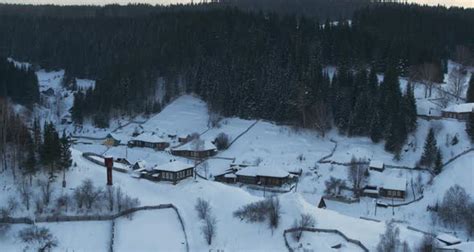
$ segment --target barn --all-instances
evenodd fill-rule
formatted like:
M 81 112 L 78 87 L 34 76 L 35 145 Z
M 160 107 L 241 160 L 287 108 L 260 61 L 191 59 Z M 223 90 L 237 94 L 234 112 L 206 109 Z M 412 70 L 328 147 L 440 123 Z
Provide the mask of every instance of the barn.
M 158 179 L 164 181 L 170 181 L 174 183 L 175 184 L 181 180 L 186 179 L 184 178 L 192 177 L 194 173 L 194 166 L 193 164 L 189 164 L 179 161 L 173 161 L 160 165 L 158 165 L 152 168 L 154 174 L 158 174 Z
M 209 141 L 203 141 L 198 139 L 194 139 L 194 140 L 178 147 L 172 149 L 171 151 L 172 155 L 185 157 L 190 158 L 195 158 L 199 159 L 208 157 L 213 156 L 217 153 L 217 149 L 215 145 Z
M 465 121 L 469 119 L 469 115 L 474 113 L 474 103 L 465 103 L 461 104 L 457 104 L 449 106 L 446 108 L 442 110 L 442 117 L 447 118 L 451 118 L 463 121 Z
M 170 144 L 162 138 L 157 135 L 153 133 L 143 133 L 133 138 L 132 140 L 128 141 L 128 146 L 130 147 L 134 147 L 151 148 L 157 150 L 163 150 L 170 146 Z
M 290 181 L 290 175 L 289 173 L 278 168 L 271 168 L 265 167 L 252 166 L 241 169 L 235 173 L 236 177 L 236 181 L 245 184 L 253 184 L 267 186 L 281 186 L 286 183 Z

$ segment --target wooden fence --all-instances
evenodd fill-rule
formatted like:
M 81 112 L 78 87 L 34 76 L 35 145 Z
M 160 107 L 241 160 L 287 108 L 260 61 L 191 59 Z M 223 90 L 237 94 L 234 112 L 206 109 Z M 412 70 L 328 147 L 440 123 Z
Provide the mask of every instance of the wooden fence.
M 338 230 L 334 229 L 329 229 L 309 228 L 292 228 L 284 231 L 283 236 L 284 236 L 285 244 L 287 248 L 290 252 L 294 251 L 289 244 L 286 233 L 289 233 L 303 231 L 310 232 L 314 232 L 331 233 L 336 234 L 344 238 L 346 241 L 356 245 L 366 252 L 369 252 L 369 249 L 358 240 L 352 239 L 346 236 L 345 234 Z
M 129 215 L 139 211 L 153 210 L 164 209 L 173 209 L 177 216 L 182 230 L 184 235 L 185 241 L 186 251 L 190 252 L 189 249 L 188 238 L 183 219 L 177 207 L 172 204 L 159 204 L 161 205 L 144 206 L 127 209 L 116 214 L 104 215 L 71 216 L 62 215 L 54 216 L 39 216 L 34 219 L 26 217 L 12 218 L 1 218 L 0 223 L 13 224 L 29 224 L 31 225 L 37 223 L 65 222 L 82 221 L 114 221 L 115 219 Z M 110 243 L 110 248 L 113 252 L 113 243 L 114 233 L 113 231 Z M 113 223 L 113 229 L 115 226 Z

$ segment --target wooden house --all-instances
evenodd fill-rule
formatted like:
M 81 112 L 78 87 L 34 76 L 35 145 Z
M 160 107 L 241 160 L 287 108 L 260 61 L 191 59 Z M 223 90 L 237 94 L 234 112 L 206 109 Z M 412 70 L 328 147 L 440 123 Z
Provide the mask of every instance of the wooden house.
M 208 141 L 203 141 L 201 145 L 196 142 L 201 140 L 197 139 L 196 139 L 192 141 L 178 147 L 172 149 L 171 151 L 172 155 L 185 157 L 190 158 L 196 158 L 198 159 L 205 158 L 216 155 L 217 153 L 217 149 L 215 145 Z
M 281 186 L 286 183 L 290 181 L 290 174 L 287 172 L 277 168 L 270 168 L 264 167 L 252 166 L 241 169 L 235 173 L 236 177 L 236 181 L 245 184 L 251 184 L 267 186 Z
M 369 164 L 369 170 L 380 171 L 378 172 L 383 172 L 385 167 L 384 163 L 381 161 L 375 160 L 371 160 Z
M 170 145 L 169 143 L 162 138 L 153 133 L 143 133 L 139 135 L 138 135 L 128 142 L 128 146 L 131 147 L 138 147 L 151 148 L 157 150 L 163 150 L 169 147 Z
M 474 103 L 464 103 L 462 104 L 458 104 L 450 106 L 442 110 L 442 117 L 447 118 L 451 118 L 459 120 L 464 121 L 468 120 L 470 115 L 474 113 Z
M 214 180 L 219 182 L 228 183 L 236 183 L 237 181 L 237 177 L 235 173 L 231 172 L 226 172 L 228 173 L 221 174 L 214 176 Z
M 158 174 L 156 179 L 163 181 L 170 181 L 175 184 L 181 180 L 186 179 L 184 178 L 192 177 L 194 173 L 194 165 L 184 163 L 180 161 L 173 161 L 168 163 L 167 163 L 153 167 L 153 174 Z
M 104 145 L 111 146 L 117 146 L 119 145 L 121 141 L 120 140 L 115 134 L 109 133 L 106 137 L 103 143 Z
M 385 180 L 383 184 L 379 186 L 379 195 L 383 197 L 399 199 L 405 199 L 407 187 L 407 182 L 406 178 L 397 178 L 392 177 L 385 179 Z

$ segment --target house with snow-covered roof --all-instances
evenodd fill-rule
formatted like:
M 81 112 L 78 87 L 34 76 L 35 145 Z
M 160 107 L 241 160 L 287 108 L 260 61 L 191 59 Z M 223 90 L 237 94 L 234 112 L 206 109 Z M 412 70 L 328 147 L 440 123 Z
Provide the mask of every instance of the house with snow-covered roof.
M 194 139 L 194 140 L 180 146 L 176 147 L 171 150 L 171 154 L 176 155 L 174 156 L 179 156 L 191 158 L 206 158 L 212 156 L 213 156 L 217 153 L 217 149 L 215 145 L 211 142 L 198 139 Z
M 383 172 L 383 171 L 385 167 L 383 162 L 378 160 L 371 160 L 369 164 L 369 170 L 380 171 L 378 172 Z
M 170 144 L 165 140 L 156 134 L 155 133 L 145 132 L 135 137 L 129 141 L 128 142 L 128 146 L 131 147 L 140 147 L 151 148 L 157 150 L 163 150 L 170 146 Z
M 278 168 L 262 167 L 258 166 L 248 166 L 250 167 L 243 168 L 239 170 L 235 173 L 236 177 L 236 181 L 241 183 L 248 184 L 252 184 L 268 186 L 281 186 L 286 183 L 290 181 L 290 174 L 286 171 L 282 170 Z
M 119 136 L 115 134 L 111 133 L 109 133 L 106 137 L 103 143 L 104 145 L 109 146 L 118 146 L 121 142 L 121 140 Z
M 465 103 L 461 104 L 457 104 L 449 106 L 446 108 L 442 110 L 442 117 L 447 118 L 453 118 L 455 119 L 464 121 L 469 119 L 469 115 L 474 113 L 474 103 Z
M 175 184 L 181 180 L 186 179 L 184 178 L 192 177 L 194 173 L 194 165 L 185 163 L 180 161 L 173 161 L 166 163 L 153 167 L 153 174 L 159 174 L 155 177 L 159 180 L 166 181 L 170 181 Z
M 363 191 L 363 195 L 376 198 L 379 197 L 383 197 L 395 199 L 401 199 L 401 200 L 405 199 L 407 192 L 407 179 L 403 177 L 395 177 L 386 175 L 382 173 L 377 172 L 372 174 L 371 172 L 370 181 Z

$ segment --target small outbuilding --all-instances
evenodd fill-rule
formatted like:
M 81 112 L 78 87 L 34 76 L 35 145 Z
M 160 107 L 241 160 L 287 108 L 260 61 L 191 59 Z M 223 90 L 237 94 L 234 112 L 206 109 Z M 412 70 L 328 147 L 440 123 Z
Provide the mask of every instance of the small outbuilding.
M 111 146 L 118 146 L 120 143 L 121 142 L 119 137 L 114 134 L 110 133 L 106 136 L 106 137 L 103 143 L 104 145 Z
M 318 197 L 316 201 L 317 203 L 318 201 L 318 208 L 325 209 L 326 209 L 327 206 L 325 201 L 324 198 L 325 197 L 320 196 L 322 197 Z
M 198 159 L 205 158 L 213 156 L 217 154 L 217 150 L 216 146 L 212 143 L 208 141 L 203 141 L 198 139 L 194 139 L 194 140 L 178 147 L 172 149 L 171 151 L 172 155 L 185 157 L 190 158 L 196 158 Z
M 190 141 L 191 137 L 192 136 L 188 134 L 186 135 L 179 135 L 178 138 L 178 142 L 181 143 L 185 143 L 189 141 Z
M 458 238 L 449 234 L 444 233 L 440 233 L 436 238 L 438 240 L 449 246 L 460 244 L 462 241 Z
M 163 150 L 170 146 L 170 144 L 162 138 L 157 135 L 153 133 L 143 133 L 133 138 L 132 140 L 128 141 L 128 146 L 131 147 L 138 147 L 151 148 L 157 150 Z
M 451 118 L 459 120 L 464 121 L 468 120 L 470 115 L 474 113 L 474 103 L 465 103 L 461 104 L 457 104 L 449 106 L 446 108 L 442 110 L 442 117 L 447 118 Z
M 385 167 L 384 163 L 381 161 L 375 160 L 371 160 L 369 164 L 369 170 L 380 171 L 378 172 L 383 172 Z

